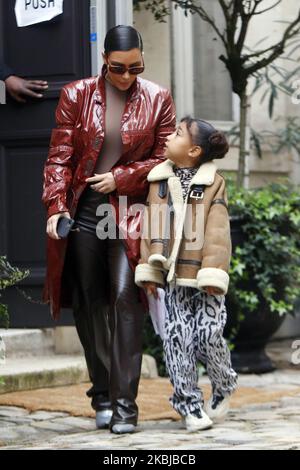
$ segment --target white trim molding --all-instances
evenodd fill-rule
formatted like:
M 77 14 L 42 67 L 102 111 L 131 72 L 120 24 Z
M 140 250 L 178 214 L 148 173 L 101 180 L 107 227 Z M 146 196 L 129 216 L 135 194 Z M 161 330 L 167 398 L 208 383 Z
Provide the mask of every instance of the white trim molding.
M 187 114 L 194 115 L 194 106 L 193 53 L 193 32 L 192 15 L 188 14 L 186 17 L 182 8 L 175 9 L 173 5 L 172 12 L 172 49 L 173 71 L 174 95 L 177 113 L 177 117 L 180 118 Z
M 238 95 L 236 93 L 232 92 L 232 116 L 233 120 L 235 123 L 239 123 L 240 117 L 240 99 Z
M 91 0 L 90 5 L 90 21 L 91 43 L 91 67 L 92 77 L 100 73 L 103 63 L 102 56 L 104 41 L 107 30 L 107 4 L 106 0 Z
M 116 25 L 123 24 L 123 25 L 132 26 L 133 24 L 133 0 L 115 0 L 116 18 Z

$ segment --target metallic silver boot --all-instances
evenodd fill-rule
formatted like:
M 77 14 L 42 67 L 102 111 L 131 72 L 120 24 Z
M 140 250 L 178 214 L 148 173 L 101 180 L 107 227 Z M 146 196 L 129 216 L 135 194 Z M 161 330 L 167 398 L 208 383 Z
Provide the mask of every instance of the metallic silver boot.
M 97 411 L 96 412 L 96 425 L 97 429 L 105 429 L 109 427 L 109 422 L 110 424 L 111 418 L 113 413 L 111 409 L 105 409 L 107 410 Z

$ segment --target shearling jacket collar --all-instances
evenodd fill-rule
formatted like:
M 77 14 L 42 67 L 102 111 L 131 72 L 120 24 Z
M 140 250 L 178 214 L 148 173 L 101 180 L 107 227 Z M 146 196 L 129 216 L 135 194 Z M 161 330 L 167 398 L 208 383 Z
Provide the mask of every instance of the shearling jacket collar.
M 204 163 L 200 166 L 197 172 L 191 181 L 191 185 L 195 184 L 211 186 L 214 182 L 217 169 L 216 164 L 212 161 Z M 171 160 L 168 159 L 163 162 L 152 169 L 149 174 L 147 178 L 149 182 L 154 182 L 170 178 L 171 177 L 176 177 L 176 176 L 173 170 L 174 164 Z
M 135 283 L 142 288 L 144 282 L 154 282 L 163 286 L 166 282 L 180 286 L 187 286 L 199 289 L 209 286 L 219 289 L 222 294 L 226 295 L 229 283 L 229 268 L 231 253 L 231 242 L 229 216 L 227 208 L 228 204 L 224 177 L 217 173 L 215 164 L 211 162 L 202 165 L 194 177 L 195 184 L 206 185 L 202 199 L 188 197 L 183 201 L 182 190 L 180 179 L 174 175 L 172 162 L 166 161 L 154 167 L 149 174 L 151 183 L 144 214 L 143 225 L 143 234 L 141 238 L 141 257 L 135 273 Z M 165 192 L 164 198 L 159 192 L 159 188 L 161 179 L 167 179 L 169 191 Z M 168 210 L 169 194 L 174 208 L 174 212 Z M 214 182 L 210 179 L 215 173 Z M 196 230 L 193 234 L 189 229 Z

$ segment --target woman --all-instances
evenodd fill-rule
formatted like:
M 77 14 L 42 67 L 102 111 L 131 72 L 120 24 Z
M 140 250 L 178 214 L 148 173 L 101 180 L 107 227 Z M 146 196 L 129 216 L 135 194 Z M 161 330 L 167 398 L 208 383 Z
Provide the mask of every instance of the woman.
M 136 400 L 141 367 L 143 312 L 137 288 L 134 283 L 134 270 L 139 258 L 139 240 L 136 236 L 140 221 L 140 213 L 129 215 L 124 210 L 119 213 L 119 201 L 127 196 L 128 212 L 134 203 L 144 202 L 148 191 L 147 176 L 150 170 L 164 159 L 164 149 L 167 136 L 173 132 L 175 127 L 175 108 L 169 92 L 152 82 L 137 77 L 144 69 L 142 37 L 134 28 L 127 26 L 117 26 L 108 32 L 105 40 L 103 57 L 104 63 L 101 76 L 78 81 L 63 87 L 56 114 L 57 128 L 53 130 L 48 158 L 45 165 L 43 201 L 47 207 L 48 261 L 47 279 L 44 290 L 44 300 L 49 301 L 53 317 L 58 318 L 60 307 L 72 306 L 77 330 L 84 349 L 92 387 L 86 394 L 92 399 L 92 406 L 96 411 L 96 423 L 99 428 L 109 426 L 113 433 L 133 432 L 137 423 L 138 411 Z M 108 203 L 115 212 L 113 217 L 117 234 L 126 232 L 128 236 L 104 239 L 96 228 L 101 218 L 96 215 L 97 206 Z M 59 239 L 56 229 L 60 217 L 75 217 L 75 230 L 66 239 Z

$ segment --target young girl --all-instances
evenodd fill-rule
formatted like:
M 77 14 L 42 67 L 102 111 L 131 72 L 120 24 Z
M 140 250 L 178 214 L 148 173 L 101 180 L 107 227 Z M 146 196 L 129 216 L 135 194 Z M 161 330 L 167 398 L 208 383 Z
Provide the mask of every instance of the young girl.
M 226 320 L 225 296 L 229 282 L 228 272 L 231 254 L 230 227 L 224 178 L 217 171 L 214 159 L 223 158 L 229 149 L 225 136 L 206 121 L 185 117 L 181 122 L 176 131 L 167 138 L 166 153 L 167 160 L 153 168 L 148 175 L 150 188 L 145 210 L 141 249 L 141 258 L 135 273 L 135 281 L 137 285 L 146 289 L 147 293 L 157 298 L 157 287 L 165 287 L 166 320 L 163 343 L 166 365 L 174 391 L 171 403 L 174 408 L 183 418 L 188 431 L 193 432 L 211 427 L 214 422 L 224 418 L 229 408 L 229 399 L 237 384 L 237 376 L 231 366 L 230 352 L 222 335 Z M 205 364 L 212 387 L 212 395 L 204 407 L 203 393 L 198 387 L 197 361 Z

